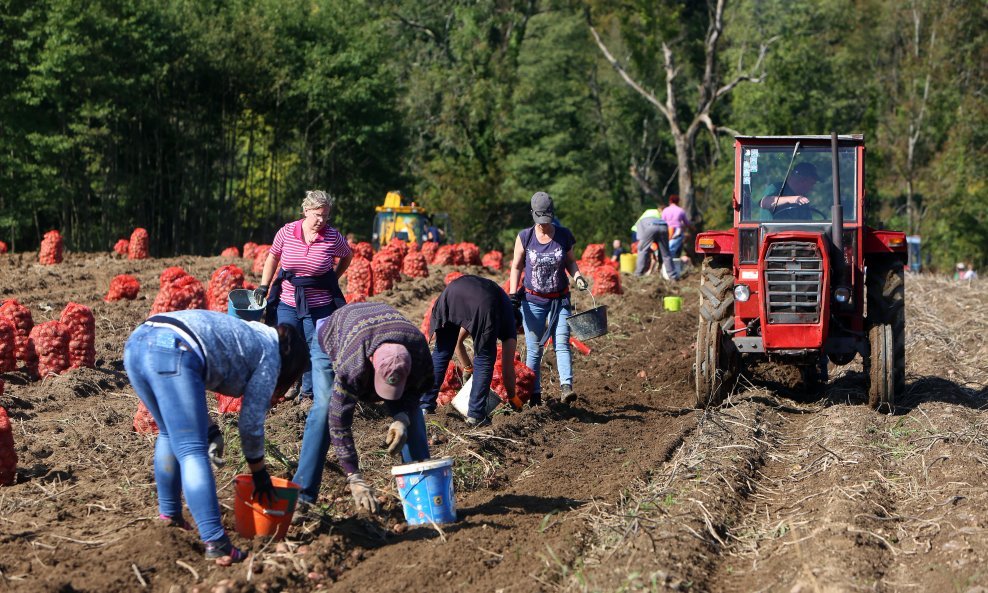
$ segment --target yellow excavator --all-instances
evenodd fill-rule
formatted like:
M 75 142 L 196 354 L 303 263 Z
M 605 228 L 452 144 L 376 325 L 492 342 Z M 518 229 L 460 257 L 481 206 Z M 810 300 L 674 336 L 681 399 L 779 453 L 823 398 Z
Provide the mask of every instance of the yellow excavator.
M 417 205 L 414 201 L 408 202 L 399 191 L 391 191 L 386 194 L 383 205 L 375 207 L 376 212 L 372 233 L 372 244 L 375 249 L 379 249 L 395 239 L 420 243 L 429 240 L 430 227 L 439 235 L 438 242 L 442 243 L 451 241 L 449 230 L 449 218 L 447 213 L 435 213 L 430 215 L 425 208 Z

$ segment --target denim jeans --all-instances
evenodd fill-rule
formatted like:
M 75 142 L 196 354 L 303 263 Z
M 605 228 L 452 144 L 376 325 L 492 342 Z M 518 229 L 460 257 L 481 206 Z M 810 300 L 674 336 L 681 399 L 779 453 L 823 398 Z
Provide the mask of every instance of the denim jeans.
M 681 256 L 685 235 L 686 234 L 681 232 L 680 234 L 673 238 L 669 239 L 669 251 L 672 258 L 678 258 Z
M 492 380 L 496 354 L 496 341 L 492 340 L 490 344 L 484 346 L 474 343 L 473 379 L 468 408 L 468 416 L 478 419 L 486 418 L 486 403 Z M 435 348 L 432 355 L 435 381 L 434 387 L 420 398 L 420 407 L 430 412 L 435 411 L 438 396 L 454 351 L 460 328 L 454 324 L 447 324 L 437 330 L 435 336 Z
M 329 408 L 335 379 L 333 368 L 328 356 L 318 342 L 318 337 L 313 330 L 309 344 L 311 364 L 311 387 L 313 395 L 313 403 L 308 413 L 305 425 L 297 470 L 292 481 L 299 485 L 302 489 L 299 495 L 300 500 L 311 503 L 315 502 L 320 488 L 325 461 L 331 444 L 328 421 Z M 290 311 L 294 310 L 286 306 Z
M 296 328 L 303 336 L 307 343 L 311 345 L 315 331 L 315 323 L 319 320 L 329 316 L 336 309 L 332 304 L 309 309 L 309 315 L 299 318 L 295 308 L 280 301 L 277 308 L 277 323 L 290 325 Z M 303 373 L 301 391 L 308 394 L 314 393 L 311 371 Z
M 214 477 L 207 453 L 208 413 L 203 375 L 204 367 L 198 355 L 170 329 L 141 325 L 132 333 L 124 348 L 124 366 L 137 395 L 151 413 L 159 428 L 154 457 L 154 471 L 159 504 L 159 514 L 177 518 L 182 515 L 181 497 L 183 492 L 203 542 L 222 540 L 226 537 L 222 524 Z
M 522 302 L 523 323 L 525 331 L 526 351 L 526 364 L 535 374 L 534 394 L 541 394 L 541 361 L 544 349 L 539 343 L 547 328 L 550 303 L 542 305 L 533 303 L 527 300 Z M 570 337 L 570 329 L 567 321 L 571 314 L 570 306 L 563 306 L 560 311 L 556 325 L 552 328 L 548 328 L 552 336 L 557 362 L 561 385 L 573 385 L 571 352 L 569 343 Z

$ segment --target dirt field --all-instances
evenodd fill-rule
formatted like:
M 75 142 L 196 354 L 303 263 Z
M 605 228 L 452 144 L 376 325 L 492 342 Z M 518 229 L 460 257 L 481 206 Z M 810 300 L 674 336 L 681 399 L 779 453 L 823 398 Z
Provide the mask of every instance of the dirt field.
M 984 283 L 968 285 L 912 276 L 907 282 L 907 393 L 895 415 L 879 415 L 865 406 L 859 363 L 832 370 L 832 383 L 822 397 L 808 400 L 785 381 L 785 373 L 755 373 L 724 407 L 705 412 L 690 408 L 697 297 L 693 278 L 673 287 L 656 278 L 624 279 L 626 295 L 608 298 L 610 335 L 591 342 L 591 356 L 574 354 L 578 400 L 571 408 L 557 403 L 552 354 L 543 377 L 550 403 L 539 410 L 497 415 L 491 428 L 470 431 L 453 413 L 431 416 L 429 429 L 434 455 L 456 457 L 457 524 L 406 530 L 382 444 L 387 422 L 375 409 L 364 409 L 354 425 L 365 475 L 388 498 L 381 516 L 356 516 L 339 469 L 330 458 L 320 501 L 326 517 L 293 529 L 284 545 L 245 541 L 234 534 L 231 478 L 243 470 L 231 418 L 224 418 L 230 464 L 217 473 L 225 523 L 238 544 L 254 547 L 251 562 L 224 569 L 204 560 L 196 535 L 158 525 L 151 461 L 153 439 L 131 429 L 137 400 L 122 369 L 122 345 L 131 330 L 147 316 L 163 268 L 179 264 L 204 282 L 226 259 L 189 257 L 133 262 L 102 255 L 69 254 L 60 266 L 40 267 L 31 253 L 0 257 L 0 297 L 16 298 L 31 308 L 36 323 L 56 317 L 69 300 L 92 306 L 97 318 L 97 366 L 30 384 L 17 372 L 0 375 L 7 385 L 0 403 L 11 415 L 19 460 L 18 483 L 0 490 L 0 590 L 65 592 L 184 591 L 604 591 L 988 591 L 988 424 L 982 411 L 988 401 L 988 301 Z M 275 408 L 267 421 L 271 473 L 291 477 L 306 412 L 289 401 Z M 443 270 L 428 279 L 404 282 L 384 297 L 418 324 L 429 299 L 441 290 Z M 135 302 L 103 303 L 110 278 L 119 273 L 135 274 L 142 283 L 142 296 Z M 662 295 L 683 294 L 683 312 L 662 312 Z

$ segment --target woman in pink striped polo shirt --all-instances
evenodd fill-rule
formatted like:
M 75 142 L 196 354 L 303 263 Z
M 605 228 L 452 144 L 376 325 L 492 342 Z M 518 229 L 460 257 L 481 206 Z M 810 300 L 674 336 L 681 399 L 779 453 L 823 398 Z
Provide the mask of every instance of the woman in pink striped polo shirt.
M 329 316 L 345 303 L 338 279 L 346 270 L 352 259 L 352 252 L 342 234 L 328 225 L 334 200 L 324 190 L 307 191 L 302 204 L 304 218 L 284 225 L 275 236 L 265 263 L 258 292 L 260 297 L 277 302 L 277 323 L 292 325 L 302 332 L 307 343 L 315 345 L 316 322 Z M 328 426 L 329 399 L 332 392 L 334 378 L 332 369 L 307 373 L 302 378 L 301 397 L 311 398 L 312 404 L 307 417 L 297 473 L 294 479 L 302 488 L 300 500 L 313 503 L 321 482 L 323 462 L 330 446 Z M 273 285 L 268 293 L 269 283 Z

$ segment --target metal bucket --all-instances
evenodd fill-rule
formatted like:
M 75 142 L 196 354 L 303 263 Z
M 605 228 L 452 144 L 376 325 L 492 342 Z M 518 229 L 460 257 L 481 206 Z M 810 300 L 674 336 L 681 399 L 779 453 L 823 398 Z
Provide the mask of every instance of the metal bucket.
M 594 308 L 569 316 L 568 321 L 572 336 L 579 340 L 587 340 L 602 336 L 608 333 L 607 322 L 607 305 L 597 306 L 595 299 L 591 293 L 594 304 Z
M 263 317 L 267 303 L 258 303 L 253 299 L 253 290 L 243 289 L 235 289 L 230 291 L 228 298 L 228 314 L 232 315 L 247 321 L 260 321 Z

